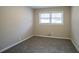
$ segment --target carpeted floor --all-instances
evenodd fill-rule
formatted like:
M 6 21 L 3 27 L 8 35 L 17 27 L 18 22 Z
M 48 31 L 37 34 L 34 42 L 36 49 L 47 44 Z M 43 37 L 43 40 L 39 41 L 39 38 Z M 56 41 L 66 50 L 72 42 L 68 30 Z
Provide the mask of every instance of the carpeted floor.
M 31 38 L 13 47 L 8 50 L 3 52 L 4 53 L 77 53 L 77 51 L 74 46 L 70 40 L 62 39 L 56 39 L 52 38 L 54 39 L 50 38 L 38 37 L 35 36 Z

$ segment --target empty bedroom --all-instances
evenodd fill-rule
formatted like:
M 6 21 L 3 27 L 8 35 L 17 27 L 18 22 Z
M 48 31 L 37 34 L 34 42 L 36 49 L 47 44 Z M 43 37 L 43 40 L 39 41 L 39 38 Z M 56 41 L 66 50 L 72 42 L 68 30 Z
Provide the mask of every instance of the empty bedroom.
M 79 29 L 78 24 L 79 26 L 79 22 L 78 18 L 79 20 L 78 14 L 79 16 L 79 7 L 73 6 L 0 6 L 0 52 L 3 53 L 78 53 L 79 51 L 79 38 L 78 40 L 79 36 L 78 37 L 79 33 Z

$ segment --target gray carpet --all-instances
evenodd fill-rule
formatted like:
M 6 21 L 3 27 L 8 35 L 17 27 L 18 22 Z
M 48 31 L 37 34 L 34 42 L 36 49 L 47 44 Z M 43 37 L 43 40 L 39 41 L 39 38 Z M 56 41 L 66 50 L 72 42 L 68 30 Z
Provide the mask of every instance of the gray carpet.
M 31 38 L 13 47 L 8 50 L 7 50 L 2 53 L 77 53 L 77 51 L 71 41 L 66 39 L 58 39 L 52 38 L 54 39 L 50 38 L 38 37 L 35 36 Z

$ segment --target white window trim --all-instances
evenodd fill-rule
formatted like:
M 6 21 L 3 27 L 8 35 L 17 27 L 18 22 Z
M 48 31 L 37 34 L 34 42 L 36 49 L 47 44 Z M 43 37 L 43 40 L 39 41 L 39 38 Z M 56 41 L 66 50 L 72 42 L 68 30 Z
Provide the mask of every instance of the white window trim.
M 51 11 L 53 12 L 40 12 L 39 15 L 39 24 L 47 24 L 58 25 L 56 24 L 60 25 L 63 25 L 64 23 L 64 11 Z M 50 23 L 40 23 L 40 14 L 42 14 L 43 13 L 49 13 L 50 15 L 51 16 L 51 13 L 63 13 L 62 23 L 51 23 L 51 20 L 50 21 Z M 50 16 L 50 19 L 52 18 Z M 48 18 L 47 17 L 47 19 L 48 19 Z

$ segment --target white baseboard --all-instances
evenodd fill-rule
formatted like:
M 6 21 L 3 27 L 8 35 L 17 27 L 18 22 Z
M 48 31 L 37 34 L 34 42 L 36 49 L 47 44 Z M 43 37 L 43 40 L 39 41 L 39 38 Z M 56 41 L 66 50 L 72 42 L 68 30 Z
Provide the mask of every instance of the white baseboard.
M 70 41 L 71 38 L 59 37 L 48 36 L 40 35 L 33 35 L 35 36 L 46 37 L 50 38 L 54 38 L 65 39 L 69 39 Z
M 73 40 L 71 40 L 73 44 L 79 53 L 79 48 L 75 41 Z
M 0 50 L 0 52 L 3 52 L 9 49 L 14 46 L 15 46 L 24 41 L 27 40 L 33 36 L 38 36 L 43 37 L 54 38 L 65 39 L 72 39 L 70 38 L 58 37 L 47 36 L 41 35 L 32 35 L 16 43 L 9 46 L 5 48 Z
M 26 40 L 27 40 L 33 36 L 33 35 L 30 36 L 18 42 L 7 47 L 1 50 L 0 51 L 1 52 L 3 52 L 14 46 L 15 46 L 20 43 Z

